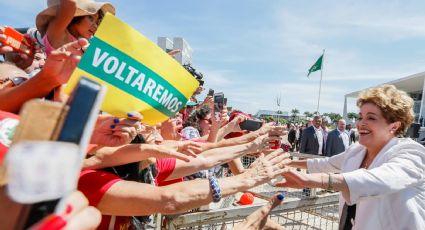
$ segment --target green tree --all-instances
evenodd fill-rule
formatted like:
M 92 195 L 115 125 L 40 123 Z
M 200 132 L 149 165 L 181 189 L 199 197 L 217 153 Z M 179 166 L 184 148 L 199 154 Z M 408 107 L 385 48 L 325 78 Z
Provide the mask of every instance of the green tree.
M 262 118 L 264 119 L 263 120 L 268 123 L 269 122 L 275 121 L 273 120 L 275 119 L 271 116 L 266 116 Z
M 349 119 L 354 123 L 358 118 L 358 114 L 354 112 L 349 112 L 347 115 L 348 119 Z
M 305 111 L 304 114 L 306 118 L 307 119 L 312 118 L 314 116 L 313 113 L 309 112 L 310 111 Z
M 299 111 L 299 110 L 295 108 L 291 110 L 291 115 L 293 123 L 294 122 L 298 116 L 300 112 Z
M 326 113 L 322 115 L 329 117 L 332 122 L 332 123 L 336 123 L 337 122 L 341 119 L 342 119 L 342 116 L 340 114 L 336 113 Z
M 278 121 L 281 125 L 287 124 L 289 122 L 287 120 L 283 118 L 279 118 Z

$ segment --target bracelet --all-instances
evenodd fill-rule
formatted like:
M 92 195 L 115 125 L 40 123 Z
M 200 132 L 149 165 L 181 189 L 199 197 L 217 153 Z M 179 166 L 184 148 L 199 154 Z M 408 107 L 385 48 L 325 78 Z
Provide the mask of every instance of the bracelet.
M 328 177 L 329 177 L 328 181 L 328 185 L 327 190 L 329 191 L 333 191 L 332 180 L 332 178 L 331 173 L 328 173 Z
M 208 179 L 209 179 L 210 187 L 212 191 L 212 195 L 213 201 L 214 202 L 216 203 L 220 201 L 222 197 L 221 194 L 221 190 L 219 186 L 217 178 L 214 176 L 209 176 Z

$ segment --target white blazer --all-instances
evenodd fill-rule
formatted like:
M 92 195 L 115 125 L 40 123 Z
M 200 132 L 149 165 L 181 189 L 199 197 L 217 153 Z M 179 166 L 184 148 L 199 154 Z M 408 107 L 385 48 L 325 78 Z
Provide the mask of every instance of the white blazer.
M 342 173 L 349 188 L 349 194 L 340 194 L 340 214 L 345 201 L 350 205 L 356 204 L 356 215 L 353 229 L 389 230 L 412 229 L 425 229 L 425 148 L 413 140 L 406 138 L 392 138 L 378 154 L 367 170 L 360 167 L 366 151 L 365 147 L 357 143 L 352 145 L 344 152 L 329 158 L 311 159 L 307 160 L 308 169 L 310 173 L 329 172 Z

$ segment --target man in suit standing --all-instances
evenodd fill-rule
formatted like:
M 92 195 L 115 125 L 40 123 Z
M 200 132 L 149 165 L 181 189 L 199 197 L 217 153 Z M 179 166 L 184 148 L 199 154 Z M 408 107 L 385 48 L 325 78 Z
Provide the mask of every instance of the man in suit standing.
M 329 157 L 333 156 L 345 151 L 348 148 L 349 144 L 349 133 L 345 130 L 346 126 L 346 123 L 344 119 L 340 119 L 337 124 L 337 128 L 330 132 L 329 132 L 326 143 L 325 148 L 325 155 Z
M 324 136 L 323 131 L 321 127 L 322 122 L 322 118 L 318 115 L 314 117 L 312 122 L 312 126 L 309 127 L 303 130 L 301 140 L 299 153 L 303 153 L 317 155 L 323 155 L 324 149 L 323 150 L 324 144 Z

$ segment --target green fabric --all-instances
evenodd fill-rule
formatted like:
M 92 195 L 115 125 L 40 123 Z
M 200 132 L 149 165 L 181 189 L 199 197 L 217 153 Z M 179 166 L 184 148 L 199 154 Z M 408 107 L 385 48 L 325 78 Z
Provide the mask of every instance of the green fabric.
M 316 70 L 321 70 L 322 66 L 322 65 L 323 53 L 309 70 L 309 72 L 307 76 L 307 77 L 313 72 L 318 71 Z
M 90 41 L 90 46 L 86 51 L 78 67 L 83 70 L 93 75 L 117 88 L 122 90 L 136 98 L 140 99 L 162 113 L 167 116 L 172 116 L 176 113 L 170 111 L 170 107 L 167 107 L 169 101 L 176 100 L 182 102 L 177 111 L 178 111 L 184 106 L 188 99 L 176 88 L 164 79 L 164 78 L 130 56 L 113 47 L 112 46 L 96 37 L 93 37 Z M 118 70 L 113 73 L 106 73 L 104 69 L 103 63 L 96 67 L 93 64 L 93 59 L 96 47 L 100 48 L 111 56 L 116 57 L 119 62 L 125 64 L 125 69 Z M 162 94 L 158 96 L 159 100 L 155 100 L 152 96 L 134 86 L 131 82 L 138 78 L 139 73 L 145 75 L 143 82 L 143 87 L 145 87 L 148 80 L 152 79 L 156 85 L 162 88 Z M 131 66 L 132 68 L 136 69 L 140 72 L 136 74 L 132 78 L 126 77 L 130 73 L 127 66 Z M 119 74 L 122 79 L 117 78 L 117 72 L 121 72 Z

